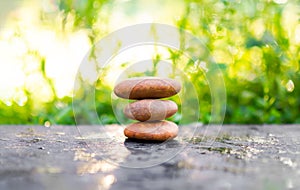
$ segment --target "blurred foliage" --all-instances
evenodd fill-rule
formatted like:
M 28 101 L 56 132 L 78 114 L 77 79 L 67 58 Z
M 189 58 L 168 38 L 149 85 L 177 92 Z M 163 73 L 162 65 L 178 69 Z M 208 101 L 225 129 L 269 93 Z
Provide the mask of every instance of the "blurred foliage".
M 174 15 L 179 16 L 175 21 L 175 25 L 190 32 L 204 40 L 207 46 L 219 67 L 222 70 L 227 92 L 227 103 L 225 123 L 300 123 L 299 111 L 300 107 L 300 74 L 299 70 L 300 60 L 300 0 L 286 1 L 222 0 L 184 0 L 185 10 L 182 15 Z M 30 92 L 25 89 L 20 90 L 26 94 L 27 100 L 23 106 L 14 101 L 9 103 L 4 101 L 0 102 L 0 124 L 43 124 L 48 121 L 54 124 L 75 124 L 72 107 L 72 97 L 57 98 L 53 82 L 47 75 L 45 68 L 47 61 L 40 56 L 40 73 L 53 93 L 53 99 L 45 103 L 37 103 Z M 56 0 L 59 10 L 56 14 L 63 15 L 63 26 L 68 24 L 68 18 L 71 14 L 75 19 L 72 23 L 73 30 L 84 29 L 89 30 L 89 38 L 92 45 L 106 33 L 104 29 L 109 22 L 109 12 L 103 10 L 103 6 L 110 7 L 109 11 L 114 11 L 110 1 L 102 0 L 87 0 L 83 1 L 69 0 Z M 211 100 L 210 89 L 205 78 L 203 70 L 191 70 L 190 68 L 194 63 L 190 61 L 180 62 L 181 53 L 170 50 L 170 59 L 176 67 L 184 68 L 196 87 L 200 104 L 200 121 L 205 123 L 209 122 L 211 111 Z M 110 103 L 111 88 L 97 80 L 96 97 L 96 109 L 102 123 L 113 123 L 117 122 Z M 83 123 L 97 123 L 89 113 L 90 107 L 95 105 L 83 103 L 81 109 L 83 114 L 82 118 L 77 118 Z M 181 116 L 177 113 L 172 119 L 178 122 Z M 158 62 L 161 56 L 157 55 L 154 59 L 153 64 Z M 298 8 L 298 13 L 290 14 L 290 10 Z M 91 57 L 96 58 L 92 50 Z
M 299 93 L 300 77 L 299 73 L 300 55 L 300 43 L 295 41 L 295 32 L 297 24 L 299 24 L 300 12 L 292 17 L 287 17 L 289 9 L 294 6 L 299 7 L 299 0 L 289 4 L 280 4 L 270 1 L 257 1 L 247 0 L 238 2 L 229 0 L 219 1 L 214 0 L 197 2 L 193 1 L 187 1 L 186 13 L 178 23 L 179 26 L 190 31 L 195 35 L 203 37 L 207 40 L 207 45 L 211 51 L 217 63 L 221 64 L 226 85 L 227 95 L 227 108 L 226 112 L 225 123 L 299 123 L 300 119 L 298 116 L 300 105 Z M 209 95 L 209 90 L 201 87 L 199 98 L 200 99 L 202 119 L 204 122 L 209 116 L 209 107 L 203 102 Z M 205 86 L 202 79 L 192 75 L 195 82 L 201 86 Z

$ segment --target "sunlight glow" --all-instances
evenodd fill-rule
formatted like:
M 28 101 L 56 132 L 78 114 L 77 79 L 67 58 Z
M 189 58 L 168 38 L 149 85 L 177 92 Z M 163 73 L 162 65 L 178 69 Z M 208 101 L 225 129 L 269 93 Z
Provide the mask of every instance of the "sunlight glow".
M 114 72 L 108 72 L 104 79 L 107 83 L 107 85 L 112 86 L 113 86 L 120 76 L 121 76 L 122 73 L 124 78 L 128 77 L 131 74 L 135 73 L 139 73 L 152 70 L 153 68 L 152 60 L 154 55 L 158 54 L 158 51 L 161 56 L 161 57 L 166 59 L 169 57 L 169 53 L 165 47 L 159 47 L 153 48 L 153 46 L 151 45 L 142 45 L 144 46 L 139 46 L 133 47 L 124 51 L 120 53 L 112 59 L 109 63 L 110 67 L 109 70 Z M 166 77 L 171 73 L 167 72 L 162 71 L 166 71 L 164 68 L 160 67 L 158 69 L 158 76 L 165 77 Z M 130 68 L 124 73 L 125 67 Z M 134 67 L 130 67 L 130 66 L 133 62 L 134 63 Z M 167 71 L 171 71 L 169 68 Z
M 300 44 L 300 25 L 299 23 L 296 27 L 295 34 L 295 42 L 296 44 Z
M 14 26 L 10 24 L 1 32 L 0 37 L 0 99 L 9 99 L 14 96 L 17 89 L 25 88 L 34 93 L 35 98 L 40 99 L 44 102 L 51 100 L 53 95 L 43 77 L 36 71 L 40 69 L 40 58 L 46 59 L 45 68 L 46 75 L 53 80 L 58 98 L 65 96 L 71 96 L 74 84 L 74 79 L 80 63 L 90 47 L 86 31 L 79 31 L 61 35 L 55 31 L 37 23 L 37 11 L 35 7 L 23 7 L 13 13 L 12 17 L 18 20 Z M 19 97 L 17 101 L 19 105 L 24 105 L 24 97 Z M 30 56 L 27 52 L 33 52 Z
M 98 160 L 94 158 L 95 156 L 96 155 L 92 153 L 88 153 L 84 150 L 79 149 L 75 151 L 74 161 L 79 161 L 84 162 L 77 167 L 77 173 L 78 175 L 93 174 L 101 172 L 110 172 L 112 171 L 117 167 L 103 160 Z
M 294 81 L 290 80 L 286 83 L 286 88 L 288 92 L 292 92 L 293 91 L 295 87 L 293 82 Z
M 283 4 L 287 3 L 288 0 L 272 0 L 276 3 L 279 4 Z
M 99 190 L 108 190 L 112 184 L 116 181 L 116 179 L 114 175 L 108 175 L 102 178 L 100 178 L 99 183 Z
M 87 30 L 72 31 L 72 26 L 75 22 L 74 15 L 69 14 L 64 29 L 61 24 L 63 19 L 59 13 L 56 19 L 47 24 L 40 20 L 40 14 L 41 10 L 47 13 L 52 13 L 60 11 L 56 1 L 48 0 L 28 0 L 14 10 L 8 15 L 5 27 L 0 32 L 0 99 L 8 103 L 14 101 L 21 106 L 25 104 L 27 100 L 26 94 L 18 94 L 17 91 L 27 90 L 31 93 L 34 99 L 41 102 L 47 102 L 52 100 L 54 95 L 52 90 L 40 71 L 41 67 L 41 61 L 45 59 L 45 73 L 52 81 L 54 85 L 56 96 L 60 98 L 67 96 L 71 97 L 73 92 L 74 84 L 74 80 L 80 64 L 90 48 L 90 44 Z M 122 1 L 118 4 L 114 4 L 116 10 L 120 10 L 112 13 L 108 28 L 112 31 L 124 26 L 136 23 L 145 22 L 153 22 L 157 21 L 169 23 L 173 22 L 175 18 L 171 8 L 168 12 L 159 12 L 153 16 L 151 10 L 159 10 L 161 6 L 145 2 L 136 4 L 137 8 L 145 5 L 149 6 L 149 12 L 140 11 L 136 8 L 134 14 L 139 16 L 132 17 L 126 9 L 131 6 L 134 2 L 130 1 Z M 125 53 L 115 58 L 112 64 L 117 63 L 118 66 L 113 67 L 114 72 L 110 72 L 105 79 L 110 86 L 123 69 L 120 65 L 125 62 L 135 62 L 147 59 L 151 60 L 158 51 L 162 55 L 168 54 L 167 50 L 155 49 L 151 47 L 132 48 Z M 93 83 L 96 80 L 99 74 L 95 72 L 86 76 L 86 79 Z M 174 5 L 177 12 L 184 12 L 184 7 L 181 2 Z M 54 29 L 48 24 L 56 25 Z M 95 71 L 94 67 L 89 69 Z M 163 3 L 168 4 L 169 0 Z M 162 71 L 158 74 L 165 74 Z M 103 26 L 99 25 L 100 29 Z

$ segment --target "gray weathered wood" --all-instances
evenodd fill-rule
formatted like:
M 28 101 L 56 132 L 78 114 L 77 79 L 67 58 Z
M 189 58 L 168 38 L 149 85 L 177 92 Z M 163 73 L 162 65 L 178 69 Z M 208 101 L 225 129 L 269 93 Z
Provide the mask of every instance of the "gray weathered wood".
M 0 126 L 0 189 L 15 189 L 68 189 L 72 190 L 85 189 L 178 189 L 300 189 L 299 179 L 300 175 L 300 125 L 268 125 L 260 126 L 254 125 L 242 126 L 238 125 L 218 126 L 199 126 L 195 134 L 188 133 L 173 140 L 165 143 L 138 142 L 127 140 L 122 135 L 123 127 L 116 125 L 109 126 L 59 126 L 52 126 L 48 128 L 40 126 Z M 179 127 L 182 129 L 193 129 L 194 125 Z M 141 169 L 144 165 L 148 167 Z

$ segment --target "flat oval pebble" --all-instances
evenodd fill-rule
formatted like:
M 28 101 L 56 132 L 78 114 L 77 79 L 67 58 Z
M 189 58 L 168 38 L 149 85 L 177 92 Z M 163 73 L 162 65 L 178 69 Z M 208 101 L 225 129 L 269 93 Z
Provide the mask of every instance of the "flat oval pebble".
M 163 141 L 175 138 L 177 135 L 178 131 L 178 127 L 175 123 L 168 121 L 154 121 L 150 122 L 139 122 L 131 124 L 126 127 L 124 131 L 124 135 L 129 138 L 136 139 L 144 140 Z
M 148 99 L 143 99 L 145 100 L 140 100 L 129 104 L 125 107 L 124 112 L 124 113 L 127 118 L 134 119 L 140 121 L 148 121 L 163 120 L 173 115 L 177 112 L 178 108 L 176 103 L 170 100 L 166 100 Z
M 178 81 L 171 79 L 166 78 L 150 77 L 142 77 L 138 78 L 133 78 L 125 80 L 117 84 L 114 89 L 114 93 L 119 97 L 127 99 L 151 99 L 164 98 L 172 96 L 177 94 L 181 89 L 181 85 Z

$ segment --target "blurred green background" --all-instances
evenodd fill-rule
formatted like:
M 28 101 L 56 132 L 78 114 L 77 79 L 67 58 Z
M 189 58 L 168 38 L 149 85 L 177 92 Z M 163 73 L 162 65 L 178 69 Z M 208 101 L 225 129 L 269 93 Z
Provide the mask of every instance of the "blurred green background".
M 300 75 L 299 71 L 300 59 L 300 1 L 278 0 L 194 0 L 176 1 L 116 0 L 110 1 L 102 0 L 19 0 L 17 1 L 1 1 L 0 6 L 1 17 L 0 28 L 0 124 L 40 124 L 48 126 L 55 124 L 75 124 L 72 106 L 72 97 L 75 76 L 80 63 L 87 52 L 96 42 L 111 32 L 123 27 L 138 23 L 153 22 L 169 24 L 188 31 L 204 40 L 213 58 L 222 70 L 227 92 L 227 102 L 224 123 L 300 123 Z M 200 122 L 208 123 L 211 116 L 211 99 L 210 90 L 201 69 L 186 68 L 185 72 L 196 87 L 200 104 Z M 109 79 L 100 81 L 97 77 L 90 81 L 96 85 L 96 109 L 103 124 L 117 122 L 111 107 L 111 96 L 112 84 Z M 169 51 L 169 60 L 175 65 L 181 67 L 188 64 L 190 60 L 183 59 L 178 52 Z M 89 114 L 91 105 L 83 102 L 81 107 L 83 115 L 89 123 L 97 123 L 94 116 Z M 162 57 L 158 49 L 153 56 L 153 64 L 157 63 Z M 180 112 L 171 119 L 177 122 L 180 120 Z M 96 58 L 92 51 L 90 55 L 91 60 Z

